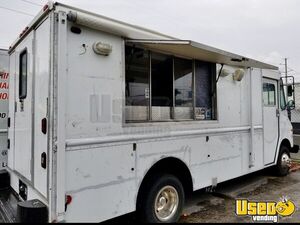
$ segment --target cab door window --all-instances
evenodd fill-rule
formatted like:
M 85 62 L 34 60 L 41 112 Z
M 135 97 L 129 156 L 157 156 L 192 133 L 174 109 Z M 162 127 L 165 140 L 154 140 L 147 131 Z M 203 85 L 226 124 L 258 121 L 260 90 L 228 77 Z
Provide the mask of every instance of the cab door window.
M 270 83 L 263 83 L 263 101 L 265 106 L 276 106 L 276 89 L 274 84 Z

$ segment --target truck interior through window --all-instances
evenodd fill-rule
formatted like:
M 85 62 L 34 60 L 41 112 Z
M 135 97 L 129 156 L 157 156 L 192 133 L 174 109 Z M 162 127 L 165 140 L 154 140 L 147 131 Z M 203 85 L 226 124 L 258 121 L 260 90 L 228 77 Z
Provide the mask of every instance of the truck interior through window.
M 276 100 L 275 85 L 270 83 L 263 83 L 263 101 L 265 106 L 275 106 L 276 104 Z
M 174 65 L 175 95 L 175 119 L 193 119 L 193 65 L 191 60 L 176 58 L 178 57 L 174 58 Z
M 149 106 L 150 100 L 149 96 L 150 92 L 149 90 L 150 88 L 149 71 L 150 67 L 149 62 L 150 58 L 149 57 L 149 52 L 139 48 L 127 47 L 126 50 L 126 90 L 125 88 L 126 96 L 126 119 L 130 121 L 149 121 Z
M 216 120 L 216 64 L 202 61 L 182 58 L 151 51 L 132 45 L 125 45 L 125 52 L 126 72 L 125 70 L 126 82 L 125 92 L 126 103 L 125 116 L 126 122 L 150 122 L 200 120 Z

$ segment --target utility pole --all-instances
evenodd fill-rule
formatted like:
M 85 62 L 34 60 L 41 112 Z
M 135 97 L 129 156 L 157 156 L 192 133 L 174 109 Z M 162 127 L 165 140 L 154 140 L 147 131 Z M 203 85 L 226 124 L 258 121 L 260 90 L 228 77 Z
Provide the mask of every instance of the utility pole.
M 285 83 L 286 81 L 285 87 L 286 99 L 286 103 L 288 103 L 288 72 L 287 68 L 288 70 L 288 64 L 287 66 L 288 62 L 287 64 L 288 59 L 286 57 L 285 59 L 285 81 L 286 79 Z M 291 110 L 288 106 L 287 111 L 289 120 L 291 121 Z
M 288 77 L 287 79 L 288 75 L 288 72 L 287 68 L 288 70 L 287 60 L 289 59 L 285 58 L 285 79 L 286 85 L 285 83 L 286 91 L 285 89 L 286 97 L 286 102 L 288 99 L 288 92 L 287 94 L 288 88 L 287 89 L 288 82 Z

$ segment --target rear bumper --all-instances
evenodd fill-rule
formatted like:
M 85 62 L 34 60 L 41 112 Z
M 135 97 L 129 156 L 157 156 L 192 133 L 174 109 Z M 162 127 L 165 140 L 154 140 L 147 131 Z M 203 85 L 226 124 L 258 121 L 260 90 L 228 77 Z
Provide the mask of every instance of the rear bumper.
M 290 152 L 293 153 L 298 153 L 299 151 L 299 145 L 295 145 L 291 148 Z

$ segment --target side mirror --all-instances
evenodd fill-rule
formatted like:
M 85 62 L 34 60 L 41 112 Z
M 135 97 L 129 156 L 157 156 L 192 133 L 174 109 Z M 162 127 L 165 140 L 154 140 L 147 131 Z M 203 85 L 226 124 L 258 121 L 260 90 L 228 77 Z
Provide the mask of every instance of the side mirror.
M 292 110 L 295 109 L 295 101 L 293 100 L 289 100 L 291 101 L 288 101 L 287 105 L 288 109 Z
M 287 91 L 288 97 L 289 97 L 293 96 L 294 90 L 293 86 L 292 85 L 288 85 L 290 86 L 287 86 Z

